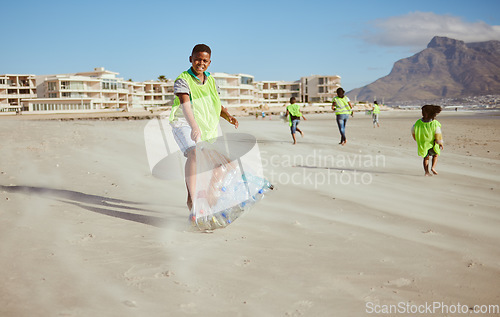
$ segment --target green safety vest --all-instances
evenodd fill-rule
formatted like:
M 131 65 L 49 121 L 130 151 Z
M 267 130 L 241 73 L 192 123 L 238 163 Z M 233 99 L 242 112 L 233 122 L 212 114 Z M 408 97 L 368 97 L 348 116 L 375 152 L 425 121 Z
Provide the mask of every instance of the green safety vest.
M 218 134 L 218 124 L 220 119 L 221 107 L 221 103 L 214 78 L 208 74 L 205 84 L 199 85 L 196 79 L 187 71 L 185 71 L 179 75 L 177 79 L 182 78 L 188 83 L 190 90 L 190 96 L 191 106 L 195 120 L 199 127 L 201 132 L 201 140 L 205 141 L 216 138 Z M 175 112 L 182 111 L 179 98 L 175 96 L 169 120 L 172 121 L 176 120 Z
M 351 109 L 349 105 L 349 103 L 346 97 L 341 98 L 337 96 L 338 97 L 334 97 L 334 103 L 336 103 L 335 109 L 335 113 L 336 115 L 345 114 L 349 114 L 351 113 Z
M 288 106 L 287 105 L 287 109 L 290 115 L 289 116 L 289 123 L 290 127 L 292 125 L 292 121 L 291 117 L 293 116 L 297 117 L 301 117 L 302 115 L 302 113 L 300 111 L 300 106 L 297 104 L 292 104 Z
M 373 109 L 373 113 L 376 114 L 380 113 L 380 110 L 379 105 L 375 104 L 374 103 Z
M 433 148 L 437 155 L 440 155 L 440 149 L 439 145 L 435 141 L 435 136 L 436 128 L 442 126 L 437 120 L 433 120 L 429 122 L 423 122 L 421 118 L 415 123 L 414 128 L 415 138 L 417 142 L 418 150 L 418 155 L 424 157 L 427 155 L 429 149 Z

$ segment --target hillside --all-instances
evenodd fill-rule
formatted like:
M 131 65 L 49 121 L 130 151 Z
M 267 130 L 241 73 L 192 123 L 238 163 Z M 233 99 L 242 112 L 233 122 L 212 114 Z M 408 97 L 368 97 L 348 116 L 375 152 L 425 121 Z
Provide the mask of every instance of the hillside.
M 375 97 L 390 102 L 417 100 L 428 100 L 444 98 L 453 98 L 469 96 L 479 96 L 493 94 L 500 94 L 500 41 L 493 41 L 470 43 L 444 37 L 436 36 L 431 40 L 426 49 L 408 58 L 402 59 L 395 63 L 389 75 L 385 76 L 366 86 L 352 90 L 346 94 L 352 99 L 372 101 Z

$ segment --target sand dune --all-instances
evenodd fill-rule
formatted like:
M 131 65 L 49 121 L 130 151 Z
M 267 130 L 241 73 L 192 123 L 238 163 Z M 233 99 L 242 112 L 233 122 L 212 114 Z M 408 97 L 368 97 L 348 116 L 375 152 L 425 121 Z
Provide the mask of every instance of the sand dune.
M 332 114 L 310 115 L 299 126 L 305 134 L 294 147 L 287 125 L 275 117 L 271 119 L 240 118 L 240 132 L 255 135 L 260 152 L 265 174 L 278 189 L 227 228 L 207 233 L 195 232 L 188 224 L 184 180 L 162 180 L 152 176 L 148 165 L 143 131 L 147 121 L 48 121 L 0 117 L 0 248 L 0 316 L 362 316 L 388 309 L 415 309 L 434 304 L 432 313 L 428 309 L 419 316 L 453 316 L 452 309 L 475 309 L 475 305 L 500 305 L 500 254 L 497 249 L 500 238 L 500 197 L 499 193 L 500 141 L 498 113 L 444 112 L 437 117 L 443 126 L 445 146 L 438 164 L 439 176 L 425 177 L 410 131 L 411 126 L 419 117 L 419 112 L 391 111 L 380 115 L 381 128 L 373 129 L 370 116 L 358 114 L 348 122 L 347 146 L 337 145 L 340 138 Z M 386 315 L 405 315 L 408 311 L 399 310 Z M 223 124 L 223 130 L 233 132 L 228 125 Z M 478 310 L 496 307 L 478 306 Z

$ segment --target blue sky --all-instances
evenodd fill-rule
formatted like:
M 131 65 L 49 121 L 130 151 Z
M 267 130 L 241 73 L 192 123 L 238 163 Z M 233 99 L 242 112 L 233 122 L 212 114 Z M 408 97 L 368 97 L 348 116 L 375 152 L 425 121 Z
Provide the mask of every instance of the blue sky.
M 344 89 L 349 90 L 366 85 L 388 74 L 397 60 L 408 57 L 425 48 L 435 34 L 471 42 L 500 39 L 500 0 L 454 1 L 356 1 L 294 1 L 200 1 L 196 0 L 184 1 L 113 1 L 10 1 L 2 0 L 2 43 L 0 51 L 0 73 L 30 74 L 34 75 L 82 72 L 101 67 L 120 73 L 119 77 L 136 81 L 155 80 L 160 74 L 172 79 L 189 67 L 188 57 L 194 44 L 207 43 L 212 49 L 212 63 L 208 71 L 251 74 L 258 80 L 294 80 L 313 74 L 341 76 Z

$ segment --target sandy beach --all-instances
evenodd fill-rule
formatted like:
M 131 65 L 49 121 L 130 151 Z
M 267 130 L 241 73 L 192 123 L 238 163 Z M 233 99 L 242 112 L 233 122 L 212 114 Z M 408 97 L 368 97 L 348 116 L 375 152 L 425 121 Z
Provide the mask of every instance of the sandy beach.
M 419 111 L 383 111 L 380 116 L 380 128 L 373 128 L 370 116 L 358 112 L 347 124 L 347 146 L 338 145 L 340 137 L 333 114 L 310 114 L 298 125 L 306 134 L 293 146 L 288 126 L 276 116 L 269 118 L 241 117 L 238 132 L 254 135 L 262 158 L 264 174 L 277 188 L 230 226 L 208 233 L 195 232 L 189 225 L 184 180 L 160 180 L 151 174 L 145 148 L 144 129 L 149 120 L 48 120 L 27 116 L 0 116 L 0 316 L 370 316 L 455 316 L 460 315 L 499 316 L 493 312 L 500 307 L 500 194 L 500 112 L 442 112 L 437 118 L 442 124 L 445 146 L 437 166 L 438 176 L 424 177 L 422 162 L 410 133 L 411 126 L 420 116 Z M 228 124 L 222 123 L 223 131 L 235 132 Z

